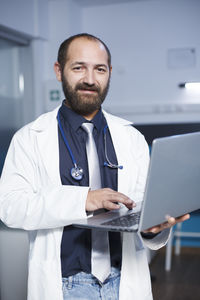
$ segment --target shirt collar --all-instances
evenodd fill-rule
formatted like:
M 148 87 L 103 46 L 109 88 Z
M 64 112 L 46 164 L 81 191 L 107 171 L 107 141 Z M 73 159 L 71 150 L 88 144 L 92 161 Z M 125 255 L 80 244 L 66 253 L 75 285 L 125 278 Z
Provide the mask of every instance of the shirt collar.
M 71 109 L 65 105 L 64 100 L 60 109 L 60 112 L 65 121 L 67 121 L 74 130 L 76 131 L 80 128 L 82 124 L 89 121 L 87 120 L 83 117 L 75 112 Z M 100 131 L 102 126 L 103 113 L 102 112 L 101 107 L 100 110 L 98 112 L 90 122 L 92 122 L 98 131 Z
M 92 124 L 93 123 L 95 128 L 96 128 L 98 132 L 101 130 L 103 122 L 102 123 L 103 119 L 103 114 L 101 108 L 100 109 L 97 114 L 96 114 L 92 120 Z

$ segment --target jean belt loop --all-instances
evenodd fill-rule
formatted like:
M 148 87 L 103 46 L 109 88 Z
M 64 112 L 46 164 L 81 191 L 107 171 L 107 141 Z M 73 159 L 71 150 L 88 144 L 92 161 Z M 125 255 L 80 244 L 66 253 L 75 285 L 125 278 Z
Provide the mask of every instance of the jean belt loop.
M 73 283 L 73 276 L 69 276 L 67 282 L 67 289 L 72 289 Z

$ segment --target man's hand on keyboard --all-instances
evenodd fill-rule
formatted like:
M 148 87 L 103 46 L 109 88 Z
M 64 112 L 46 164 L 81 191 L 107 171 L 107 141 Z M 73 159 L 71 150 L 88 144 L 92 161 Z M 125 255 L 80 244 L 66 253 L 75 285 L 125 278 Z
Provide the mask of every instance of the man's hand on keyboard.
M 125 205 L 128 209 L 131 209 L 136 206 L 135 202 L 123 194 L 115 191 L 109 188 L 104 188 L 102 189 L 94 190 L 90 190 L 87 197 L 86 204 L 86 211 L 92 211 L 103 208 L 108 210 L 119 209 L 120 207 L 119 203 L 121 203 Z

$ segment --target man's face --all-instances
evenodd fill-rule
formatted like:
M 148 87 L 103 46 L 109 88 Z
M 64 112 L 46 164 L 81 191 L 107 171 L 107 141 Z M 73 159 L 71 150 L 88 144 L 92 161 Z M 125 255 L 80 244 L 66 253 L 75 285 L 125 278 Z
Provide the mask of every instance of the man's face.
M 67 101 L 66 103 L 75 111 L 79 114 L 83 116 L 89 116 L 98 111 L 106 96 L 109 88 L 110 75 L 110 71 L 108 64 L 108 56 L 106 51 L 104 47 L 100 42 L 94 41 L 89 40 L 84 38 L 78 38 L 73 41 L 70 45 L 68 51 L 67 60 L 64 69 L 62 73 L 62 83 L 63 91 L 65 95 Z

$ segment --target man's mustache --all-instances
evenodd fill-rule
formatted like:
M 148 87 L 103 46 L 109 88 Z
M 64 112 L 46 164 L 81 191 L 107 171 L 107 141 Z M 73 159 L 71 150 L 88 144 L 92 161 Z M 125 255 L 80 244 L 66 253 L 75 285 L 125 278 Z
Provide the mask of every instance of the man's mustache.
M 98 93 L 100 92 L 99 86 L 98 88 L 95 84 L 91 85 L 85 84 L 77 84 L 75 89 L 77 90 L 75 91 L 79 90 L 83 90 L 94 91 Z

